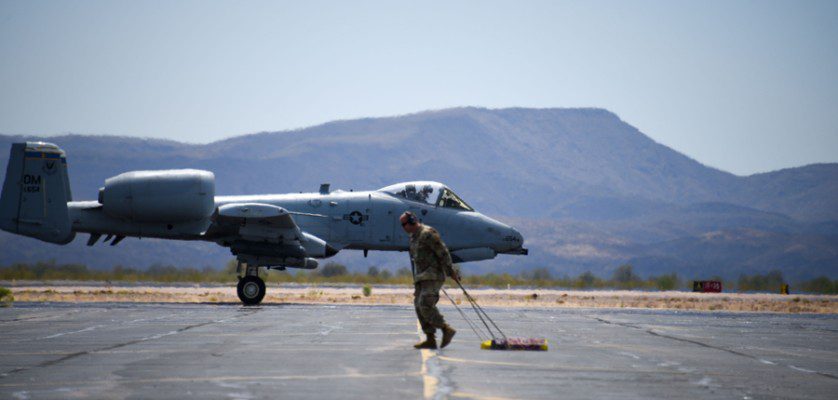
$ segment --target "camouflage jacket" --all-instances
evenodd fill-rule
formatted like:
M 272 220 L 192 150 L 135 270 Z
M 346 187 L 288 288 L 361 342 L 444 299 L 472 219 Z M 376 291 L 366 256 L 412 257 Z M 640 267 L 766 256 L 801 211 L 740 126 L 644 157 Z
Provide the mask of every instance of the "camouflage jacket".
M 446 277 L 453 275 L 453 263 L 449 252 L 437 231 L 433 228 L 427 225 L 421 225 L 419 229 L 410 235 L 410 254 L 415 266 L 415 273 L 414 281 L 417 282 L 429 280 L 444 281 Z

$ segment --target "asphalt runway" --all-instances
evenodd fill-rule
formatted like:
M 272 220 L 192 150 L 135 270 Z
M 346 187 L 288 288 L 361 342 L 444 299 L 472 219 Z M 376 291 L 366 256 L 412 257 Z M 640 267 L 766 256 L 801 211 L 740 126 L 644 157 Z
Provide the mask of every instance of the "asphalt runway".
M 479 340 L 452 307 L 442 309 L 459 333 L 450 347 L 436 351 L 411 349 L 419 336 L 412 308 L 395 306 L 272 305 L 248 308 L 237 305 L 119 303 L 69 304 L 18 303 L 0 312 L 0 399 L 151 398 L 257 399 L 262 398 L 350 398 L 603 399 L 679 398 L 726 399 L 806 398 L 834 399 L 838 390 L 838 316 L 583 309 L 491 309 L 487 310 L 510 335 L 547 337 L 551 346 L 549 352 L 511 352 L 479 350 Z

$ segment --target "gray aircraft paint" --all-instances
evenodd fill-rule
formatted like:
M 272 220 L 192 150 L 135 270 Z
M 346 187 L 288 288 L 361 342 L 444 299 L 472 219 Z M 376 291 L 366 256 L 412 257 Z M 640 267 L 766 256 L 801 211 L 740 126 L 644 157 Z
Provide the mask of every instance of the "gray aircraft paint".
M 6 176 L 0 201 L 0 229 L 32 237 L 45 241 L 64 245 L 74 240 L 75 234 L 71 228 L 68 213 L 68 202 L 72 200 L 67 173 L 65 152 L 53 144 L 38 142 L 30 143 L 13 143 L 10 153 Z
M 167 239 L 211 241 L 246 252 L 241 257 L 260 266 L 314 268 L 318 264 L 311 258 L 326 258 L 343 249 L 391 251 L 408 250 L 408 238 L 399 224 L 399 214 L 411 210 L 425 223 L 436 228 L 451 251 L 455 261 L 462 262 L 494 258 L 498 254 L 526 254 L 522 236 L 513 228 L 470 209 L 443 184 L 430 181 L 407 182 L 372 191 L 330 191 L 326 188 L 310 193 L 234 196 L 215 196 L 214 176 L 211 172 L 195 170 L 133 171 L 107 179 L 98 201 L 71 201 L 65 154 L 59 147 L 48 143 L 32 142 L 13 144 L 0 202 L 0 229 L 58 244 L 70 243 L 77 232 L 92 234 L 90 245 L 102 235 L 113 235 L 115 244 L 124 237 L 150 237 Z M 461 209 L 441 204 L 443 195 L 451 196 L 449 204 L 462 204 Z M 267 252 L 273 255 L 247 258 L 248 252 Z M 430 202 L 421 201 L 422 196 L 428 197 Z

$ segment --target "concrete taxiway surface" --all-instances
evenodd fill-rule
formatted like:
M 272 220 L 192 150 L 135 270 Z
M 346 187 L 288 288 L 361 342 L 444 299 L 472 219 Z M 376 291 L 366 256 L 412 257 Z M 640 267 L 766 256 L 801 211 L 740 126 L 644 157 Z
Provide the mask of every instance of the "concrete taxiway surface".
M 410 347 L 419 337 L 412 308 L 392 306 L 273 305 L 247 308 L 235 305 L 119 303 L 53 304 L 18 303 L 10 308 L 0 308 L 0 399 L 139 398 L 408 398 L 545 399 L 568 398 L 725 398 L 834 398 L 838 390 L 838 315 L 797 315 L 585 309 L 491 309 L 487 310 L 511 336 L 545 336 L 552 346 L 548 352 L 510 352 L 479 350 L 479 340 L 452 307 L 442 310 L 459 332 L 452 345 L 440 351 L 416 351 Z

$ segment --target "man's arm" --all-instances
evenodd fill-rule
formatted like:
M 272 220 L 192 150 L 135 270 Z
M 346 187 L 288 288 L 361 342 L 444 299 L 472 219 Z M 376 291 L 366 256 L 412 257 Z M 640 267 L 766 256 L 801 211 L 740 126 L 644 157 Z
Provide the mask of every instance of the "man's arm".
M 450 253 L 438 233 L 433 233 L 430 241 L 429 239 L 429 245 L 437 259 L 443 268 L 443 273 L 455 280 L 459 281 L 459 274 L 454 268 Z

